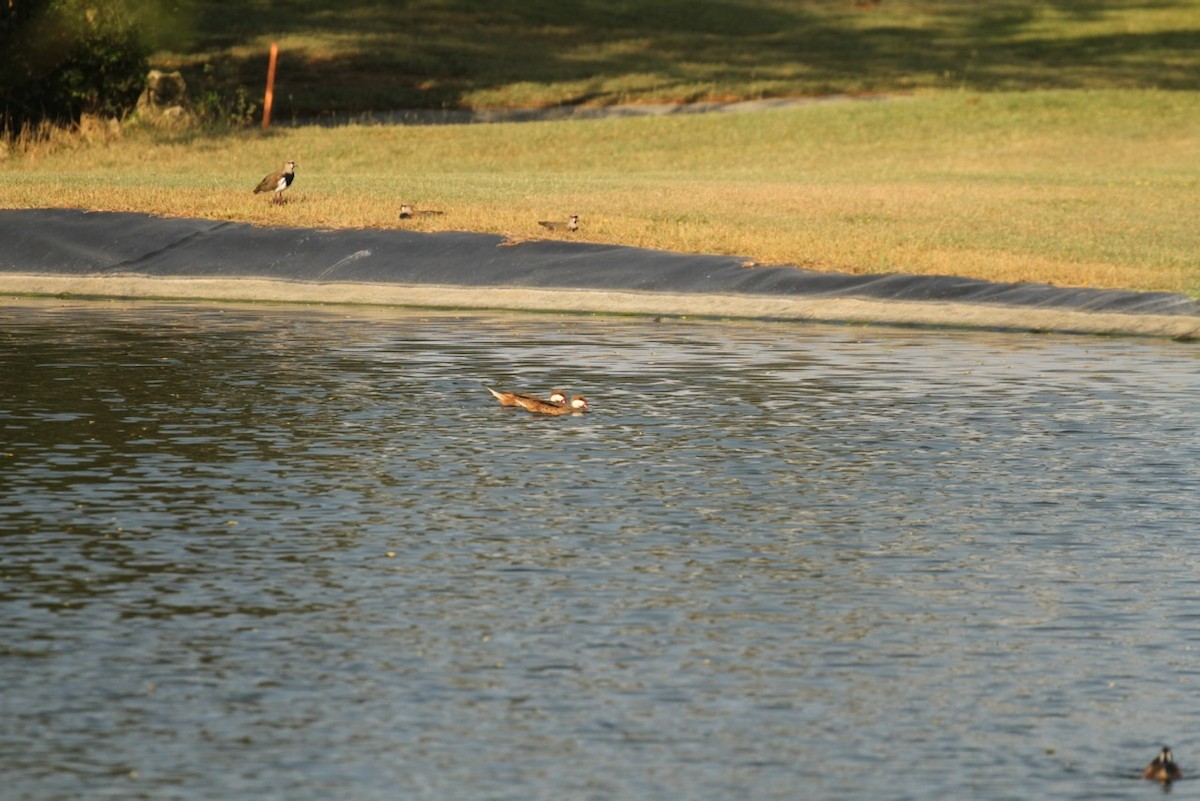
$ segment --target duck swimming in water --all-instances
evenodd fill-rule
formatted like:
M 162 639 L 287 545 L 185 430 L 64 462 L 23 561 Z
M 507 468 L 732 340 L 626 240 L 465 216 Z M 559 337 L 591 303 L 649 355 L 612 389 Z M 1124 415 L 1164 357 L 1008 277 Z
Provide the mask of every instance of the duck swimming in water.
M 1144 779 L 1167 783 L 1182 778 L 1182 772 L 1174 760 L 1170 747 L 1164 746 L 1161 752 L 1145 769 L 1143 773 Z
M 582 414 L 588 409 L 588 404 L 583 395 L 578 394 L 571 397 L 569 402 L 538 401 L 534 403 L 522 404 L 523 408 L 532 413 L 555 416 L 569 414 Z
M 497 399 L 502 406 L 508 406 L 528 408 L 527 404 L 551 402 L 551 403 L 564 404 L 567 400 L 564 391 L 559 389 L 553 390 L 546 401 L 536 395 L 528 393 L 505 392 L 495 390 L 490 387 L 486 387 Z

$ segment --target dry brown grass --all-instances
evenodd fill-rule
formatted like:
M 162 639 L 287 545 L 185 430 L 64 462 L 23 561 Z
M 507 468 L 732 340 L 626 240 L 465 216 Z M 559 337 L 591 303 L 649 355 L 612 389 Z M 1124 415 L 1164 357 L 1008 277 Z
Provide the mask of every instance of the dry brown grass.
M 0 168 L 0 205 L 61 206 L 237 220 L 264 225 L 472 230 L 523 239 L 547 236 L 536 220 L 580 213 L 583 228 L 570 239 L 744 257 L 762 263 L 786 263 L 843 271 L 954 274 L 996 280 L 1179 291 L 1200 295 L 1200 164 L 1200 105 L 1193 94 L 1132 92 L 1064 93 L 1023 95 L 932 95 L 885 103 L 851 103 L 754 114 L 426 128 L 375 127 L 303 128 L 181 139 L 144 135 L 4 161 Z M 274 205 L 249 190 L 287 157 L 300 162 L 286 204 Z M 446 215 L 403 222 L 397 216 L 400 202 L 447 211 Z

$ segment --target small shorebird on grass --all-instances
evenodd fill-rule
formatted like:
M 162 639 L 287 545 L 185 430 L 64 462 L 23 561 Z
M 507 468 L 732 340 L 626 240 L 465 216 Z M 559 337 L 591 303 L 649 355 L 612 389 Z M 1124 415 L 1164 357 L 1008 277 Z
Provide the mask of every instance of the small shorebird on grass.
M 286 161 L 282 170 L 272 173 L 263 178 L 257 187 L 253 190 L 255 194 L 263 192 L 273 192 L 272 202 L 279 203 L 283 202 L 282 193 L 293 183 L 296 161 Z
M 1143 778 L 1160 782 L 1164 784 L 1182 778 L 1182 771 L 1174 761 L 1172 751 L 1165 745 L 1159 755 L 1143 770 Z
M 545 403 L 546 401 L 536 395 L 529 393 L 503 392 L 486 387 L 497 399 L 502 406 L 518 407 L 527 408 L 527 404 L 538 403 Z M 566 402 L 564 390 L 554 389 L 548 397 L 548 402 L 562 404 Z
M 539 221 L 538 224 L 542 227 L 552 231 L 560 230 L 575 231 L 579 229 L 579 215 L 573 213 L 567 221 Z
M 406 203 L 401 205 L 399 215 L 400 219 L 411 219 L 415 217 L 442 215 L 444 212 L 440 210 L 417 210 L 411 205 Z

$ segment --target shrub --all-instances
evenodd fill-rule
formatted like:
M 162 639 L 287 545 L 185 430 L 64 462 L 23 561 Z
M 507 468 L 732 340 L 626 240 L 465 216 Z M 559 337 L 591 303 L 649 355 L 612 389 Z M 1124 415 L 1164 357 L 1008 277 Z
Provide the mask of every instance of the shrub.
M 134 107 L 147 72 L 149 47 L 124 0 L 19 0 L 0 4 L 0 54 L 0 92 L 0 128 L 16 130 L 45 121 L 57 123 L 77 123 L 84 113 L 119 118 Z

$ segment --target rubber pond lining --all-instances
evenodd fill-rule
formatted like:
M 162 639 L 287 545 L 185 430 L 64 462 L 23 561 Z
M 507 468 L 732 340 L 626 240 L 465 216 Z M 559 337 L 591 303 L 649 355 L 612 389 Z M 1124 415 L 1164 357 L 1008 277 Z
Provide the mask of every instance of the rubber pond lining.
M 752 264 L 737 257 L 698 255 L 552 239 L 512 243 L 496 235 L 455 232 L 426 233 L 403 230 L 258 227 L 242 223 L 67 209 L 0 210 L 0 293 L 21 294 L 314 302 L 782 319 L 1160 336 L 1182 339 L 1200 339 L 1200 303 L 1181 294 L 1055 287 L 1041 284 L 989 282 L 952 276 L 856 275 Z

